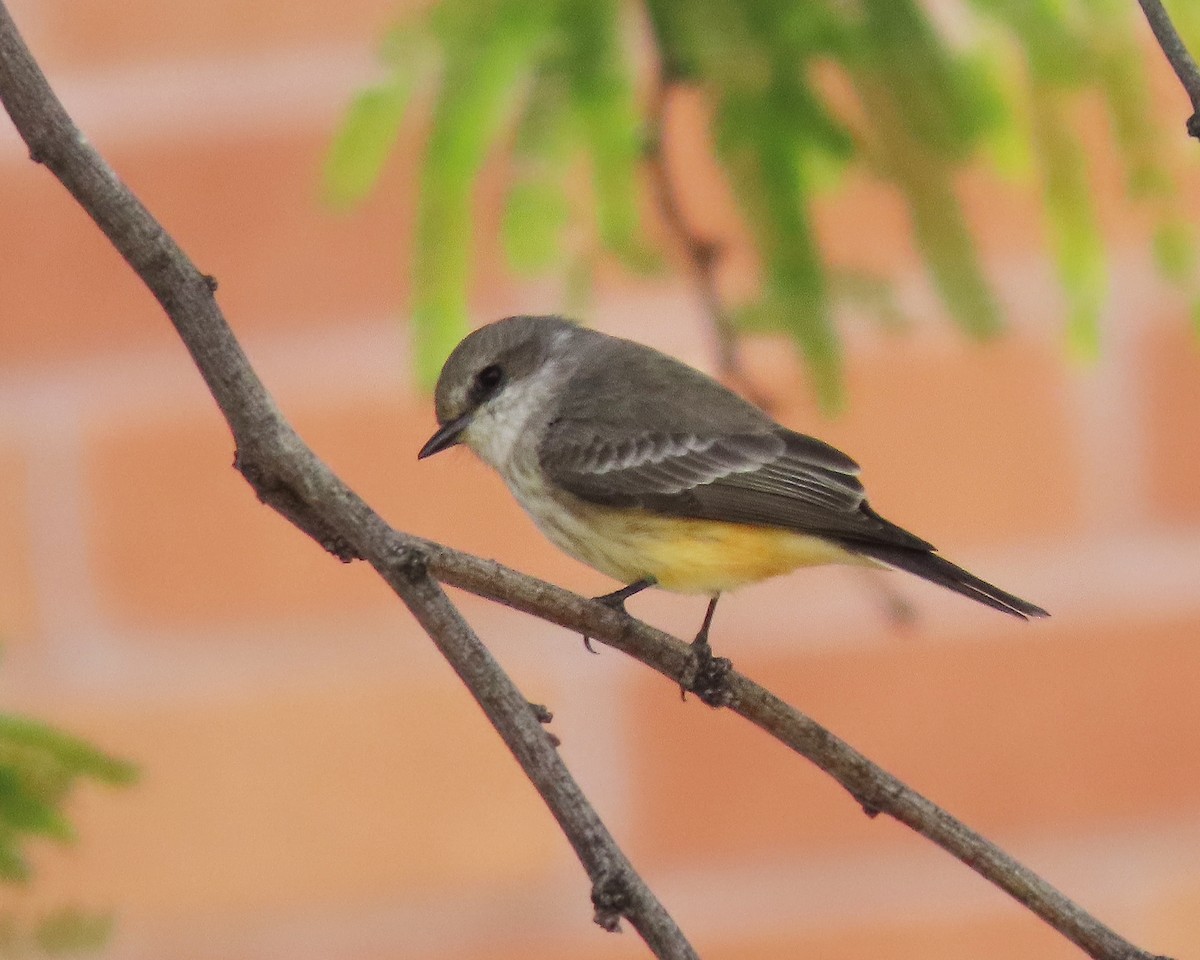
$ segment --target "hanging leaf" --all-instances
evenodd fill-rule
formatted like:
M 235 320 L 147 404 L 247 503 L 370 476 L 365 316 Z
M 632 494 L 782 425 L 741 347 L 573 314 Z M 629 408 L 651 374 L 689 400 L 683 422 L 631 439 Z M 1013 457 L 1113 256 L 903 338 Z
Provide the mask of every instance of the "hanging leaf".
M 453 0 L 435 9 L 434 27 L 448 58 L 421 171 L 420 198 L 417 215 L 412 321 L 418 375 L 423 385 L 433 385 L 444 359 L 467 331 L 467 294 L 472 246 L 471 190 L 489 149 L 513 114 L 520 84 L 528 78 L 540 41 L 548 39 L 547 20 L 541 5 L 499 1 L 479 10 L 479 4 Z
M 931 7 L 919 0 L 753 0 L 593 0 L 444 0 L 418 19 L 390 33 L 382 53 L 389 75 L 354 102 L 331 154 L 327 179 L 334 199 L 353 203 L 375 182 L 417 83 L 441 66 L 421 173 L 414 262 L 413 326 L 420 377 L 427 384 L 465 330 L 474 232 L 472 193 L 488 154 L 503 147 L 511 160 L 502 226 L 507 261 L 518 272 L 555 271 L 572 291 L 575 277 L 590 276 L 604 252 L 639 270 L 656 262 L 643 235 L 642 212 L 649 204 L 641 170 L 648 87 L 659 78 L 691 88 L 713 114 L 717 157 L 753 243 L 763 285 L 750 308 L 735 313 L 743 323 L 788 330 L 803 351 L 825 403 L 837 402 L 840 356 L 829 300 L 853 295 L 831 290 L 830 268 L 809 214 L 814 195 L 837 183 L 844 170 L 864 167 L 896 187 L 907 205 L 913 239 L 955 324 L 976 336 L 1000 329 L 1001 312 L 978 256 L 973 228 L 960 203 L 956 182 L 968 165 L 984 162 L 1008 177 L 1037 173 L 1054 256 L 1069 300 L 1068 338 L 1078 353 L 1095 353 L 1106 286 L 1103 245 L 1087 182 L 1087 159 L 1068 124 L 1085 94 L 1101 93 L 1127 173 L 1127 190 L 1156 219 L 1155 253 L 1163 269 L 1187 291 L 1195 288 L 1195 229 L 1179 215 L 1170 156 L 1155 120 L 1132 7 L 1121 0 L 967 0 Z M 1200 14 L 1180 2 L 1172 12 L 1185 38 L 1200 30 Z M 575 170 L 590 170 L 590 191 L 568 190 Z
M 760 300 L 747 311 L 754 326 L 785 330 L 798 343 L 807 362 L 822 405 L 829 410 L 839 409 L 843 401 L 840 345 L 832 325 L 825 272 L 808 213 L 808 199 L 800 176 L 804 165 L 789 121 L 792 87 L 778 72 L 770 95 L 764 98 L 729 95 L 719 108 L 717 119 L 717 146 L 764 260 L 765 283 Z
M 1068 342 L 1077 356 L 1094 357 L 1098 352 L 1100 343 L 1099 318 L 1107 293 L 1107 275 L 1102 239 L 1092 204 L 1083 149 L 1071 131 L 1056 91 L 1034 84 L 1032 113 L 1035 141 L 1041 162 L 1046 209 L 1059 273 L 1069 298 Z
M 564 79 L 559 71 L 545 64 L 533 78 L 513 147 L 514 175 L 506 199 L 502 230 L 507 260 L 515 270 L 529 275 L 564 265 L 567 254 L 563 235 L 572 215 L 566 188 L 566 180 L 573 149 L 578 143 L 578 122 L 572 113 Z
M 411 92 L 411 84 L 398 75 L 388 81 L 360 92 L 350 106 L 328 154 L 323 179 L 327 202 L 340 209 L 347 209 L 366 197 L 377 181 L 401 125 Z
M 881 174 L 897 186 L 906 199 L 916 241 L 941 298 L 960 327 L 975 337 L 988 337 L 1003 327 L 1000 310 L 978 258 L 973 238 L 953 186 L 952 178 L 943 158 L 915 136 L 897 108 L 898 93 L 884 77 L 864 69 L 854 79 L 868 114 L 875 119 L 872 134 L 874 157 Z
M 566 78 L 571 102 L 580 121 L 591 162 L 598 229 L 602 245 L 620 256 L 628 265 L 645 268 L 654 262 L 641 236 L 638 180 L 643 151 L 640 112 L 634 93 L 633 69 L 621 35 L 621 13 L 624 5 L 618 0 L 562 0 L 560 11 L 568 44 L 566 55 L 571 66 Z
M 385 79 L 360 91 L 352 101 L 335 135 L 326 158 L 322 180 L 325 200 L 337 209 L 347 209 L 362 201 L 374 187 L 396 140 L 416 84 L 427 75 L 432 64 L 427 22 L 423 18 L 390 30 L 381 47 L 380 58 L 387 67 L 388 75 Z
M 965 159 L 983 133 L 1003 116 L 998 94 L 990 85 L 988 74 L 969 59 L 956 56 L 936 32 L 924 10 L 911 0 L 863 0 L 863 62 L 860 67 L 885 76 L 892 93 L 893 109 L 901 119 L 910 137 L 948 158 Z
M 1153 248 L 1157 265 L 1165 276 L 1178 283 L 1183 283 L 1194 275 L 1197 256 L 1196 242 L 1190 225 L 1180 218 L 1176 217 L 1160 224 L 1154 233 Z

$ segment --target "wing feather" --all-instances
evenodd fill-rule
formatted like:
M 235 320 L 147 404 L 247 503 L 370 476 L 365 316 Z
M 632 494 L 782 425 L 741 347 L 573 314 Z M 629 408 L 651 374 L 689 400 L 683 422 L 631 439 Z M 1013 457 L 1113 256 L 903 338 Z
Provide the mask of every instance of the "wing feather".
M 930 549 L 927 543 L 879 517 L 867 503 L 854 461 L 824 443 L 770 423 L 760 431 L 717 436 L 645 430 L 630 434 L 605 423 L 556 420 L 550 424 L 538 450 L 541 466 L 557 486 L 586 501 L 603 505 L 642 508 L 681 517 L 774 526 L 835 539 Z

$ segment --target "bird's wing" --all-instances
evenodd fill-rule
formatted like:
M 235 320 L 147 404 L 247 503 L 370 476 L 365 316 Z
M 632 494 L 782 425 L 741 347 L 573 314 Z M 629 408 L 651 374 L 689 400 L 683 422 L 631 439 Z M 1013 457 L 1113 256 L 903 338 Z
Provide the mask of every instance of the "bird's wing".
M 674 516 L 779 527 L 832 539 L 853 548 L 855 542 L 887 544 L 925 550 L 932 546 L 878 516 L 867 504 L 855 462 L 822 441 L 784 429 L 764 417 L 757 428 L 733 433 L 670 430 L 658 416 L 650 415 L 651 422 L 632 429 L 592 416 L 585 420 L 558 418 L 549 423 L 538 450 L 541 467 L 555 485 L 586 501 L 607 506 L 640 508 Z

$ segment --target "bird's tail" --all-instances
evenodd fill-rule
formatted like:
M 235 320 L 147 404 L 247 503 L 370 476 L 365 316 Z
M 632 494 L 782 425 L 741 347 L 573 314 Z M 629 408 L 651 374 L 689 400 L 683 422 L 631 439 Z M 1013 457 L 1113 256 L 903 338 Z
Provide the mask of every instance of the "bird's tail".
M 891 567 L 903 570 L 940 585 L 1000 611 L 1024 619 L 1049 616 L 1047 611 L 976 577 L 967 571 L 933 552 L 885 544 L 845 544 L 851 549 Z

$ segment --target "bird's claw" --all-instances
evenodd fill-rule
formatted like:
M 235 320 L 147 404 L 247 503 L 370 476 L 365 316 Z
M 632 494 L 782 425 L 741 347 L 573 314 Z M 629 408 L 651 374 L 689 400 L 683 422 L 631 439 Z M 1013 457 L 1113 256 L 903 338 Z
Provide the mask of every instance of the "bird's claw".
M 686 693 L 690 692 L 696 695 L 704 703 L 715 708 L 729 705 L 732 699 L 732 692 L 728 683 L 728 676 L 732 669 L 732 662 L 727 658 L 713 656 L 710 644 L 705 636 L 701 635 L 696 638 L 691 645 L 692 661 L 681 682 L 680 689 L 681 700 L 686 700 Z

